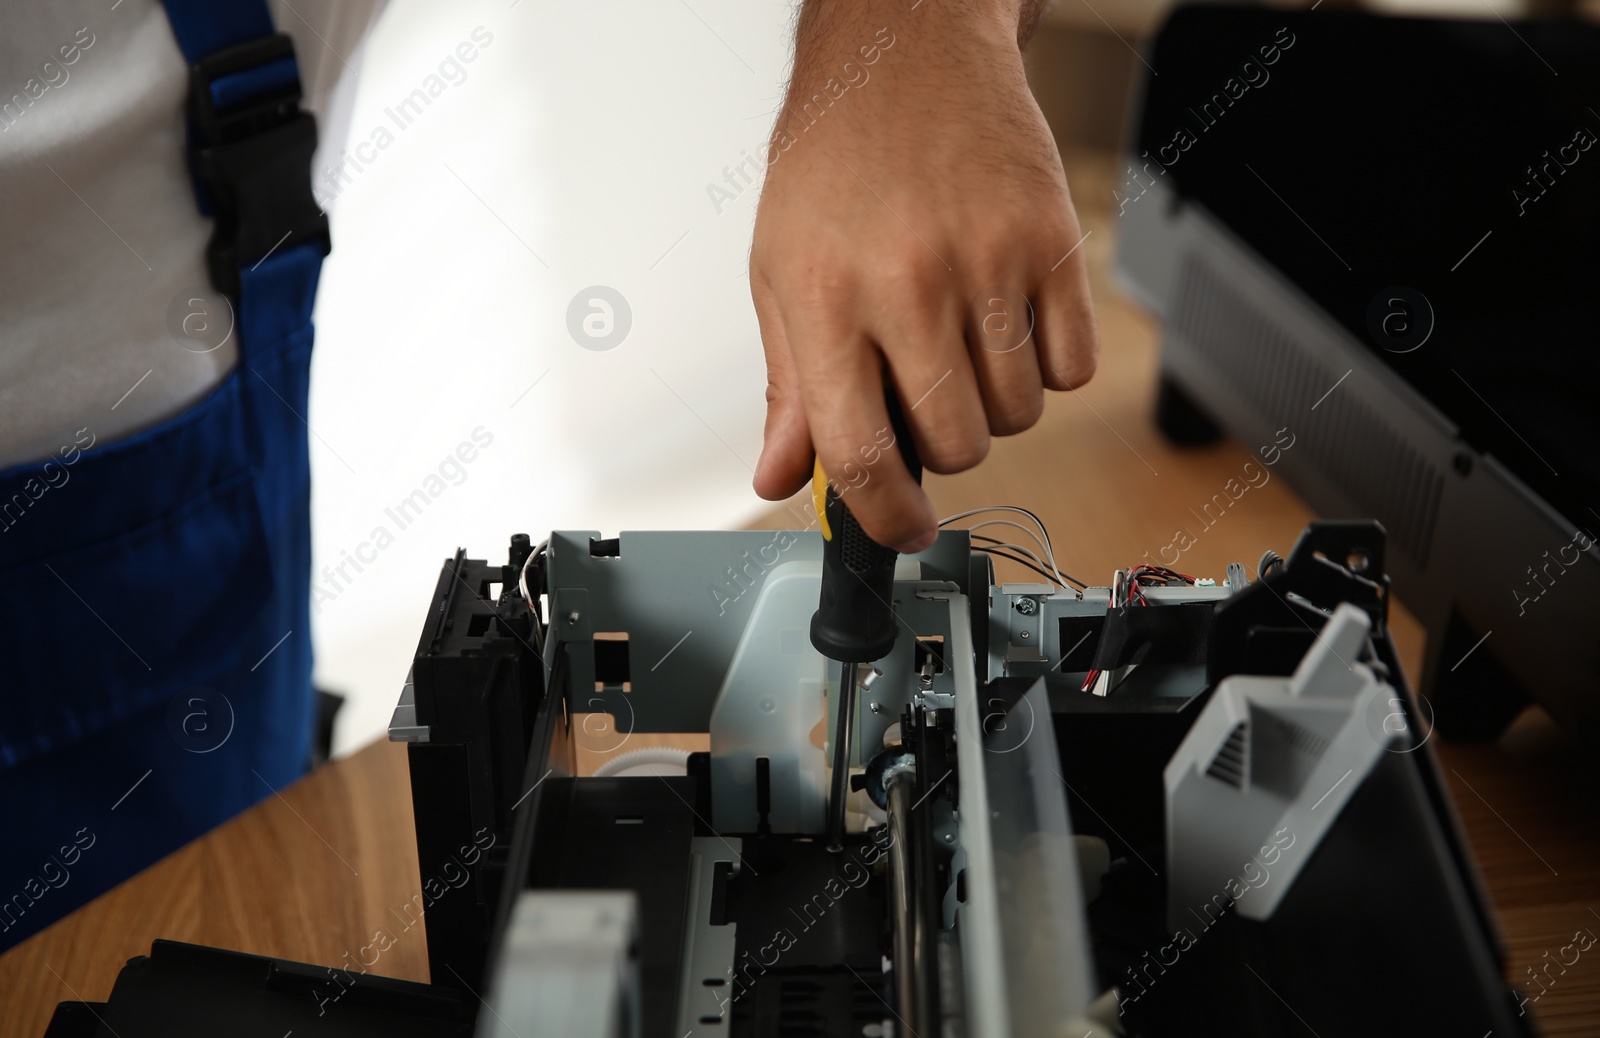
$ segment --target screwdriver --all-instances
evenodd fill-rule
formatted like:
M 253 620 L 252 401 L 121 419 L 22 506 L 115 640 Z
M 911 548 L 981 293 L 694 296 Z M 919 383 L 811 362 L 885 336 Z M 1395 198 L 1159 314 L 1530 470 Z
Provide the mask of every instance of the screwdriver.
M 898 623 L 891 604 L 897 551 L 877 543 L 865 533 L 841 496 L 850 492 L 826 476 L 819 458 L 814 469 L 813 492 L 824 540 L 823 567 L 818 606 L 810 625 L 811 644 L 823 655 L 842 664 L 831 753 L 832 767 L 827 823 L 827 845 L 830 850 L 842 850 L 853 724 L 859 667 L 886 657 L 896 641 Z M 888 447 L 898 445 L 902 462 L 920 484 L 922 469 L 892 388 L 885 395 L 893 441 Z

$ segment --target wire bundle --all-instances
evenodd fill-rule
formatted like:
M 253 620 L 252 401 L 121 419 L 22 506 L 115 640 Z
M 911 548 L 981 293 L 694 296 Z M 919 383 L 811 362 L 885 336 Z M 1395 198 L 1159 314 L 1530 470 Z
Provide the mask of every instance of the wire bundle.
M 1062 572 L 1056 563 L 1048 530 L 1036 514 L 1020 506 L 999 505 L 965 511 L 940 520 L 939 526 L 943 527 L 960 520 L 983 514 L 999 512 L 1022 515 L 1031 520 L 1038 532 L 1011 519 L 991 518 L 968 527 L 974 541 L 983 542 L 983 546 L 978 546 L 974 550 L 1015 562 L 1037 573 L 1061 587 L 1075 586 L 1078 590 L 1087 587 L 1084 583 Z M 1043 558 L 1031 548 L 994 537 L 976 534 L 976 530 L 998 526 L 1008 526 L 1027 534 L 1043 554 Z
M 1156 586 L 1166 586 L 1175 580 L 1187 586 L 1194 586 L 1196 578 L 1190 575 L 1183 574 L 1165 567 L 1140 564 L 1125 571 L 1125 590 L 1126 598 L 1122 605 L 1132 605 L 1136 600 L 1139 605 L 1149 605 L 1142 591 L 1143 587 Z
M 1114 573 L 1110 605 L 1112 609 L 1134 605 L 1148 606 L 1149 602 L 1143 592 L 1144 587 L 1167 586 L 1175 580 L 1187 586 L 1194 586 L 1196 578 L 1165 567 L 1146 564 L 1140 564 L 1124 570 L 1119 570 Z M 1089 691 L 1102 674 L 1100 670 L 1090 669 L 1079 691 Z

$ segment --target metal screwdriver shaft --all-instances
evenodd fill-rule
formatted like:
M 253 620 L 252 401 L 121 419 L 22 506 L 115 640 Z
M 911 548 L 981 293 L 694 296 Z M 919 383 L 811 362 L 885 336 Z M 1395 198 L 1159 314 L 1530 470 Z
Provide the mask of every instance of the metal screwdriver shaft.
M 837 715 L 831 744 L 832 760 L 832 772 L 828 805 L 827 834 L 827 848 L 833 851 L 842 850 L 847 797 L 849 792 L 848 783 L 855 708 L 857 675 L 860 664 L 850 661 L 842 665 L 841 681 L 837 698 Z

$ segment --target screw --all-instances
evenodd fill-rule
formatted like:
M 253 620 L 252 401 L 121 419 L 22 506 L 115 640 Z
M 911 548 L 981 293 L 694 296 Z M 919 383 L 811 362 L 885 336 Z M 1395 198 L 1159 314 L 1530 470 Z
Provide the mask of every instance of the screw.
M 881 713 L 881 707 L 879 703 L 874 701 L 869 704 L 870 709 L 873 714 L 877 714 Z
M 566 619 L 569 625 L 575 625 L 579 619 L 579 612 L 575 610 L 569 612 Z
M 1023 640 L 1028 640 L 1030 637 L 1030 632 L 1025 630 L 1020 632 L 1020 638 Z
M 943 835 L 943 841 L 948 844 L 955 842 L 955 833 L 947 831 Z
M 1034 615 L 1038 610 L 1038 603 L 1036 599 L 1028 596 L 1023 596 L 1015 600 L 1015 607 L 1018 612 L 1024 615 Z

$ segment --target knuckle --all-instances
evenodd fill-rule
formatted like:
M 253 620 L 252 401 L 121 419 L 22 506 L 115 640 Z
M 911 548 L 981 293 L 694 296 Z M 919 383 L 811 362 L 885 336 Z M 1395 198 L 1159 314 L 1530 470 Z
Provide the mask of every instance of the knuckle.
M 873 482 L 878 466 L 871 463 L 875 459 L 863 455 L 859 444 L 847 437 L 831 436 L 818 446 L 818 453 L 821 459 L 824 472 L 830 481 L 840 489 L 846 491 L 863 489 Z
M 1043 412 L 1043 396 L 1041 391 L 1007 398 L 989 410 L 989 426 L 991 434 L 997 436 L 1007 436 L 1022 432 L 1036 424 Z
M 941 295 L 945 286 L 947 272 L 940 261 L 925 249 L 919 247 L 915 249 L 902 249 L 883 259 L 879 266 L 886 284 L 891 290 L 904 298 L 919 302 L 935 299 Z
M 1086 262 L 1086 248 L 1093 243 L 1083 241 L 1084 234 L 1070 212 L 1061 211 L 1042 217 L 1030 236 L 1033 246 L 1031 252 L 1041 277 L 1058 276 L 1063 272 Z M 1059 262 L 1060 269 L 1054 269 Z
M 1032 227 L 1032 236 L 1038 243 L 1042 253 L 1048 253 L 1054 249 L 1056 254 L 1051 261 L 1058 257 L 1061 251 L 1069 247 L 1082 236 L 1082 231 L 1069 203 L 1063 198 L 1059 204 L 1046 207 Z
M 810 238 L 798 240 L 792 237 L 785 247 L 751 251 L 752 293 L 758 289 L 771 295 L 781 309 L 813 314 L 839 308 L 841 300 L 858 281 L 854 262 L 848 252 L 829 241 Z
M 925 468 L 942 475 L 955 474 L 975 467 L 985 459 L 990 449 L 990 438 L 986 429 L 980 428 L 974 433 L 930 438 L 923 450 L 922 462 Z
M 795 281 L 786 294 L 805 312 L 815 315 L 837 310 L 850 293 L 854 280 L 848 269 L 840 263 L 831 262 L 814 265 Z
M 1020 227 L 1005 233 L 986 235 L 966 247 L 964 265 L 976 287 L 984 289 L 998 287 L 1022 289 L 1026 286 L 1021 283 L 1011 284 L 1017 280 L 1016 262 L 1018 242 L 1030 239 L 1036 234 L 1032 227 Z

